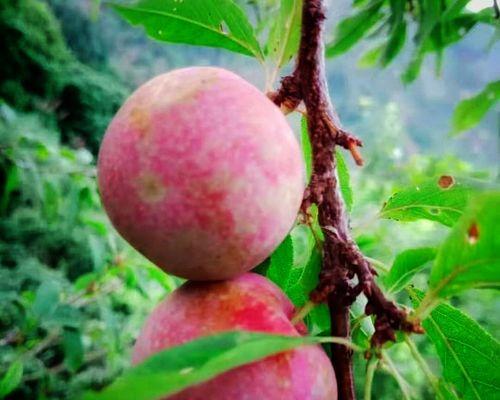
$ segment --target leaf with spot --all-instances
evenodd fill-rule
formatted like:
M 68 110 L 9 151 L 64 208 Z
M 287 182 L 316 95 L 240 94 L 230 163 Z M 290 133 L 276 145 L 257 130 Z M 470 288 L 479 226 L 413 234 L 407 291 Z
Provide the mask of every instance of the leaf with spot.
M 341 21 L 336 30 L 334 41 L 326 46 L 326 57 L 335 57 L 344 53 L 351 48 L 357 43 L 381 20 L 382 14 L 380 13 L 380 9 L 383 4 L 383 0 L 374 0 L 356 14 Z
M 241 8 L 231 0 L 141 0 L 133 4 L 127 5 L 112 3 L 112 7 L 125 19 L 133 25 L 142 25 L 150 37 L 161 41 L 222 48 L 262 60 L 262 53 L 253 29 Z
M 490 192 L 481 194 L 471 199 L 469 207 L 440 248 L 431 272 L 429 283 L 428 302 L 432 302 L 432 298 L 441 298 L 456 294 L 469 288 L 500 287 L 500 192 Z
M 298 346 L 322 342 L 322 338 L 312 337 L 290 337 L 251 332 L 227 332 L 211 336 L 200 338 L 160 352 L 147 359 L 142 363 L 128 370 L 112 384 L 100 393 L 90 392 L 83 397 L 84 400 L 110 400 L 123 399 L 146 400 L 164 398 L 180 391 L 190 386 L 201 383 L 229 370 L 258 360 L 274 354 L 293 349 Z
M 427 336 L 435 347 L 442 366 L 444 379 L 455 387 L 460 399 L 469 400 L 488 400 L 497 399 L 500 392 L 500 344 L 476 322 L 456 308 L 446 304 L 442 304 L 436 307 L 422 323 Z M 423 293 L 414 289 L 409 289 L 410 295 L 415 305 L 419 304 L 423 297 Z
M 388 274 L 383 277 L 383 282 L 388 291 L 388 292 L 397 293 L 406 287 L 411 281 L 413 277 L 427 265 L 427 263 L 434 259 L 436 255 L 436 249 L 431 247 L 424 247 L 405 250 L 397 255 Z
M 490 82 L 480 93 L 461 101 L 456 107 L 453 115 L 452 126 L 452 135 L 456 135 L 460 133 L 471 129 L 476 126 L 493 107 L 497 104 L 500 99 L 500 81 Z
M 461 216 L 471 196 L 489 187 L 488 183 L 477 181 L 471 179 L 459 178 L 447 175 L 446 175 L 429 180 L 420 185 L 408 187 L 394 194 L 384 205 L 380 213 L 380 217 L 401 221 L 413 221 L 424 219 L 438 222 L 447 226 L 452 226 Z

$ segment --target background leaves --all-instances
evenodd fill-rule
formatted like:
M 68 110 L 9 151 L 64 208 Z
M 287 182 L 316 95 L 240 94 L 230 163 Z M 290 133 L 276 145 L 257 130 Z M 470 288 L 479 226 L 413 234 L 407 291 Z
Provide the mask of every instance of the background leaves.
M 477 125 L 490 109 L 491 109 L 497 104 L 500 99 L 500 81 L 496 81 L 488 84 L 484 90 L 474 96 L 461 101 L 457 106 L 454 112 L 452 122 L 452 134 L 456 135 L 462 132 L 470 129 Z

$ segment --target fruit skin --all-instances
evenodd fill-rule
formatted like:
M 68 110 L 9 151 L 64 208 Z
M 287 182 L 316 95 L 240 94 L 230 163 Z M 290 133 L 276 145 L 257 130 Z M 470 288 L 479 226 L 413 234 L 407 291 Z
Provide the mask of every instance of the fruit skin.
M 108 128 L 101 146 L 98 161 L 98 181 L 103 204 L 117 231 L 140 252 L 167 272 L 184 278 L 198 280 L 219 280 L 234 277 L 251 269 L 264 260 L 279 244 L 293 225 L 303 196 L 304 184 L 303 162 L 299 145 L 282 113 L 264 94 L 232 72 L 212 67 L 193 67 L 176 70 L 156 77 L 136 90 L 117 113 Z
M 188 282 L 168 296 L 152 313 L 144 326 L 135 346 L 133 354 L 133 363 L 139 363 L 147 357 L 163 349 L 192 340 L 198 337 L 230 330 L 244 330 L 296 336 L 307 331 L 302 323 L 294 327 L 290 321 L 294 310 L 293 306 L 281 290 L 264 277 L 253 273 L 247 273 L 235 279 L 222 282 Z M 337 400 L 337 393 L 335 375 L 328 358 L 320 346 L 305 346 L 230 370 L 209 381 L 187 389 L 168 398 L 174 400 Z

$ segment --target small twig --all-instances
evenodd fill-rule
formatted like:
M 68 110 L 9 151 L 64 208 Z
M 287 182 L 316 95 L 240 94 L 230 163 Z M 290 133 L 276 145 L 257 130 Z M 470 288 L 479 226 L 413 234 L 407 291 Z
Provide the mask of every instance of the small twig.
M 315 303 L 309 300 L 303 306 L 299 308 L 292 318 L 291 321 L 292 325 L 295 325 L 303 320 L 316 305 Z

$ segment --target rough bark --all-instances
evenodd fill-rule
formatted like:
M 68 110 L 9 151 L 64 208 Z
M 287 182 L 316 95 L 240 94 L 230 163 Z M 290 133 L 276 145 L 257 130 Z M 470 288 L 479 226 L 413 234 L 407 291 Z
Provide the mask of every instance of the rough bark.
M 312 301 L 316 303 L 327 301 L 331 317 L 331 335 L 350 338 L 350 307 L 357 296 L 362 293 L 367 297 L 366 315 L 375 315 L 375 333 L 371 339 L 373 347 L 378 347 L 387 341 L 395 339 L 395 331 L 420 332 L 422 328 L 408 322 L 406 313 L 386 298 L 374 280 L 375 272 L 351 237 L 347 215 L 338 185 L 336 173 L 335 147 L 340 146 L 350 151 L 356 163 L 361 166 L 363 161 L 357 148 L 363 145 L 359 139 L 342 129 L 332 106 L 328 92 L 324 67 L 323 26 L 325 15 L 323 0 L 304 0 L 303 6 L 301 40 L 295 69 L 292 74 L 283 78 L 279 89 L 268 96 L 287 113 L 294 110 L 303 102 L 305 106 L 313 157 L 313 171 L 310 184 L 305 192 L 302 209 L 306 213 L 312 204 L 318 205 L 318 221 L 324 235 L 322 268 L 318 286 L 310 295 Z M 348 400 L 355 399 L 352 365 L 352 351 L 344 345 L 332 345 L 332 363 L 336 373 L 340 400 Z M 356 276 L 358 284 L 352 283 Z

